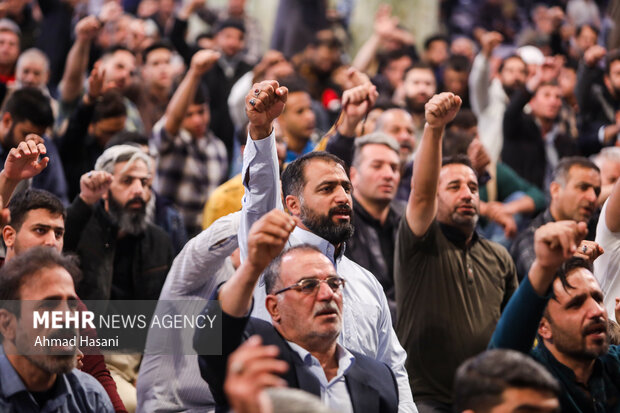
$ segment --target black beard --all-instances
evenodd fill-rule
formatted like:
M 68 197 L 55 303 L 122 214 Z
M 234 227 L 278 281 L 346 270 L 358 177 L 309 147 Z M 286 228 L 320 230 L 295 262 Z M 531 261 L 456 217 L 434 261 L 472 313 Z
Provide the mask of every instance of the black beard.
M 426 102 L 423 104 L 418 103 L 416 100 L 410 97 L 405 97 L 405 101 L 407 109 L 410 113 L 420 114 L 424 114 L 425 112 L 425 106 Z
M 353 211 L 349 205 L 343 205 L 331 208 L 326 216 L 316 214 L 311 210 L 302 205 L 301 210 L 301 220 L 310 231 L 331 243 L 331 244 L 336 245 L 346 241 L 352 237 L 354 232 L 353 219 Z M 334 223 L 332 217 L 344 213 L 348 213 L 351 218 L 349 222 L 338 223 Z
M 148 224 L 146 217 L 146 202 L 141 198 L 134 198 L 128 201 L 125 206 L 120 205 L 120 203 L 115 200 L 110 191 L 108 195 L 109 214 L 118 226 L 120 231 L 132 235 L 140 235 L 145 231 Z M 140 202 L 142 205 L 140 209 L 135 210 L 129 209 L 127 205 L 134 202 Z

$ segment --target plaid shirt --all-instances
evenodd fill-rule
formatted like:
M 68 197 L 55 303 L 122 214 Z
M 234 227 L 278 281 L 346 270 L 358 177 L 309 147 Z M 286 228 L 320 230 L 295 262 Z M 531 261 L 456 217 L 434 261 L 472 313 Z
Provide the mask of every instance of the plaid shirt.
M 153 143 L 159 154 L 157 170 L 157 176 L 154 187 L 159 194 L 172 200 L 183 216 L 189 237 L 200 232 L 203 207 L 211 194 L 227 177 L 228 164 L 226 148 L 222 141 L 209 132 L 205 138 L 193 139 L 187 130 L 181 129 L 177 136 L 169 136 L 164 127 L 166 118 L 162 117 L 153 128 Z

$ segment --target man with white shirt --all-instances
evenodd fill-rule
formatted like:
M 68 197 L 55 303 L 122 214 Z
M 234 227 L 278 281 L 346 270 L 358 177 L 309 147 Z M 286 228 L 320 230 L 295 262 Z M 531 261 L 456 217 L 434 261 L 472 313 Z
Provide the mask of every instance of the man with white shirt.
M 387 300 L 381 286 L 372 274 L 343 255 L 344 243 L 352 235 L 352 211 L 351 183 L 339 158 L 323 152 L 305 154 L 289 165 L 282 176 L 282 186 L 287 209 L 296 220 L 297 226 L 288 239 L 287 247 L 306 243 L 318 247 L 334 266 L 338 275 L 346 280 L 347 286 L 342 295 L 347 304 L 343 311 L 342 329 L 338 339 L 340 344 L 350 350 L 356 351 L 389 365 L 396 376 L 399 394 L 399 411 L 416 411 L 404 366 L 406 355 L 393 330 Z M 249 121 L 249 136 L 244 153 L 243 179 L 245 190 L 239 236 L 239 243 L 242 259 L 247 258 L 248 232 L 252 224 L 274 208 L 282 209 L 280 190 L 279 170 L 272 124 L 282 111 L 289 91 L 274 81 L 265 81 L 254 85 L 246 97 L 246 109 Z M 261 278 L 254 293 L 256 303 L 265 303 L 265 281 Z M 267 321 L 271 318 L 264 305 L 256 304 L 252 314 Z
M 620 278 L 617 271 L 620 267 L 620 181 L 617 181 L 611 194 L 605 203 L 601 211 L 596 231 L 596 236 L 595 240 L 605 251 L 594 263 L 594 275 L 600 285 L 605 297 L 604 304 L 610 317 L 614 318 L 616 303 L 616 299 L 620 297 Z M 616 315 L 616 321 L 619 321 Z
M 343 324 L 343 308 L 354 303 L 343 303 L 344 292 L 349 285 L 337 274 L 333 264 L 317 247 L 307 244 L 294 246 L 283 252 L 290 234 L 295 227 L 295 220 L 282 210 L 274 209 L 255 222 L 248 236 L 247 258 L 231 278 L 217 290 L 218 305 L 211 301 L 206 307 L 203 314 L 216 316 L 221 305 L 222 329 L 222 355 L 199 355 L 199 362 L 202 375 L 208 382 L 219 409 L 229 405 L 223 389 L 226 376 L 235 376 L 255 367 L 242 360 L 229 361 L 230 354 L 239 347 L 244 338 L 256 334 L 268 345 L 266 357 L 278 355 L 278 363 L 263 364 L 262 369 L 270 375 L 259 380 L 268 387 L 288 386 L 301 389 L 321 397 L 324 403 L 338 412 L 349 413 L 371 412 L 386 413 L 398 411 L 398 392 L 395 377 L 389 366 L 372 358 L 348 349 L 337 342 Z M 254 302 L 255 306 L 261 305 L 267 308 L 271 323 L 249 316 L 253 293 L 263 270 L 267 296 L 262 303 Z M 197 329 L 193 344 L 197 352 L 213 341 L 213 333 L 207 329 Z

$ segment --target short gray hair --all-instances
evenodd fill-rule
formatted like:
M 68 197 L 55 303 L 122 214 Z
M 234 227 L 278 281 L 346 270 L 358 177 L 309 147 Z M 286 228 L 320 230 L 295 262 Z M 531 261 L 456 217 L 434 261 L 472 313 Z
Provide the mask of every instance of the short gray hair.
M 40 50 L 36 48 L 29 48 L 20 54 L 15 67 L 19 68 L 23 65 L 26 60 L 34 58 L 39 60 L 43 62 L 44 66 L 44 70 L 49 73 L 50 68 L 49 65 L 49 59 L 45 53 Z
M 132 145 L 116 145 L 107 149 L 100 155 L 95 164 L 95 170 L 101 171 L 105 171 L 114 175 L 114 166 L 118 163 L 127 162 L 127 168 L 134 162 L 140 160 L 144 162 L 150 171 L 152 168 L 153 161 L 151 157 L 139 148 Z
M 620 163 L 620 147 L 617 147 L 606 147 L 602 149 L 599 153 L 591 157 L 591 159 L 600 169 L 604 161 L 608 161 L 616 163 Z
M 361 156 L 361 152 L 364 146 L 371 144 L 383 145 L 394 151 L 399 156 L 399 145 L 395 138 L 383 132 L 374 132 L 355 139 L 355 146 L 353 158 L 352 162 L 352 166 L 358 167 L 360 162 Z

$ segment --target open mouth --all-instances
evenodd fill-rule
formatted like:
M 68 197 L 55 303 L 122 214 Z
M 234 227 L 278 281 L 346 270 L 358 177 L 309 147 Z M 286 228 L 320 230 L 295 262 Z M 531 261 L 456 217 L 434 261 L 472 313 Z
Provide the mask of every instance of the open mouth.
M 598 324 L 591 325 L 585 328 L 584 331 L 584 336 L 590 336 L 595 338 L 599 338 L 604 339 L 607 335 L 607 330 L 606 325 L 601 323 L 596 323 Z

